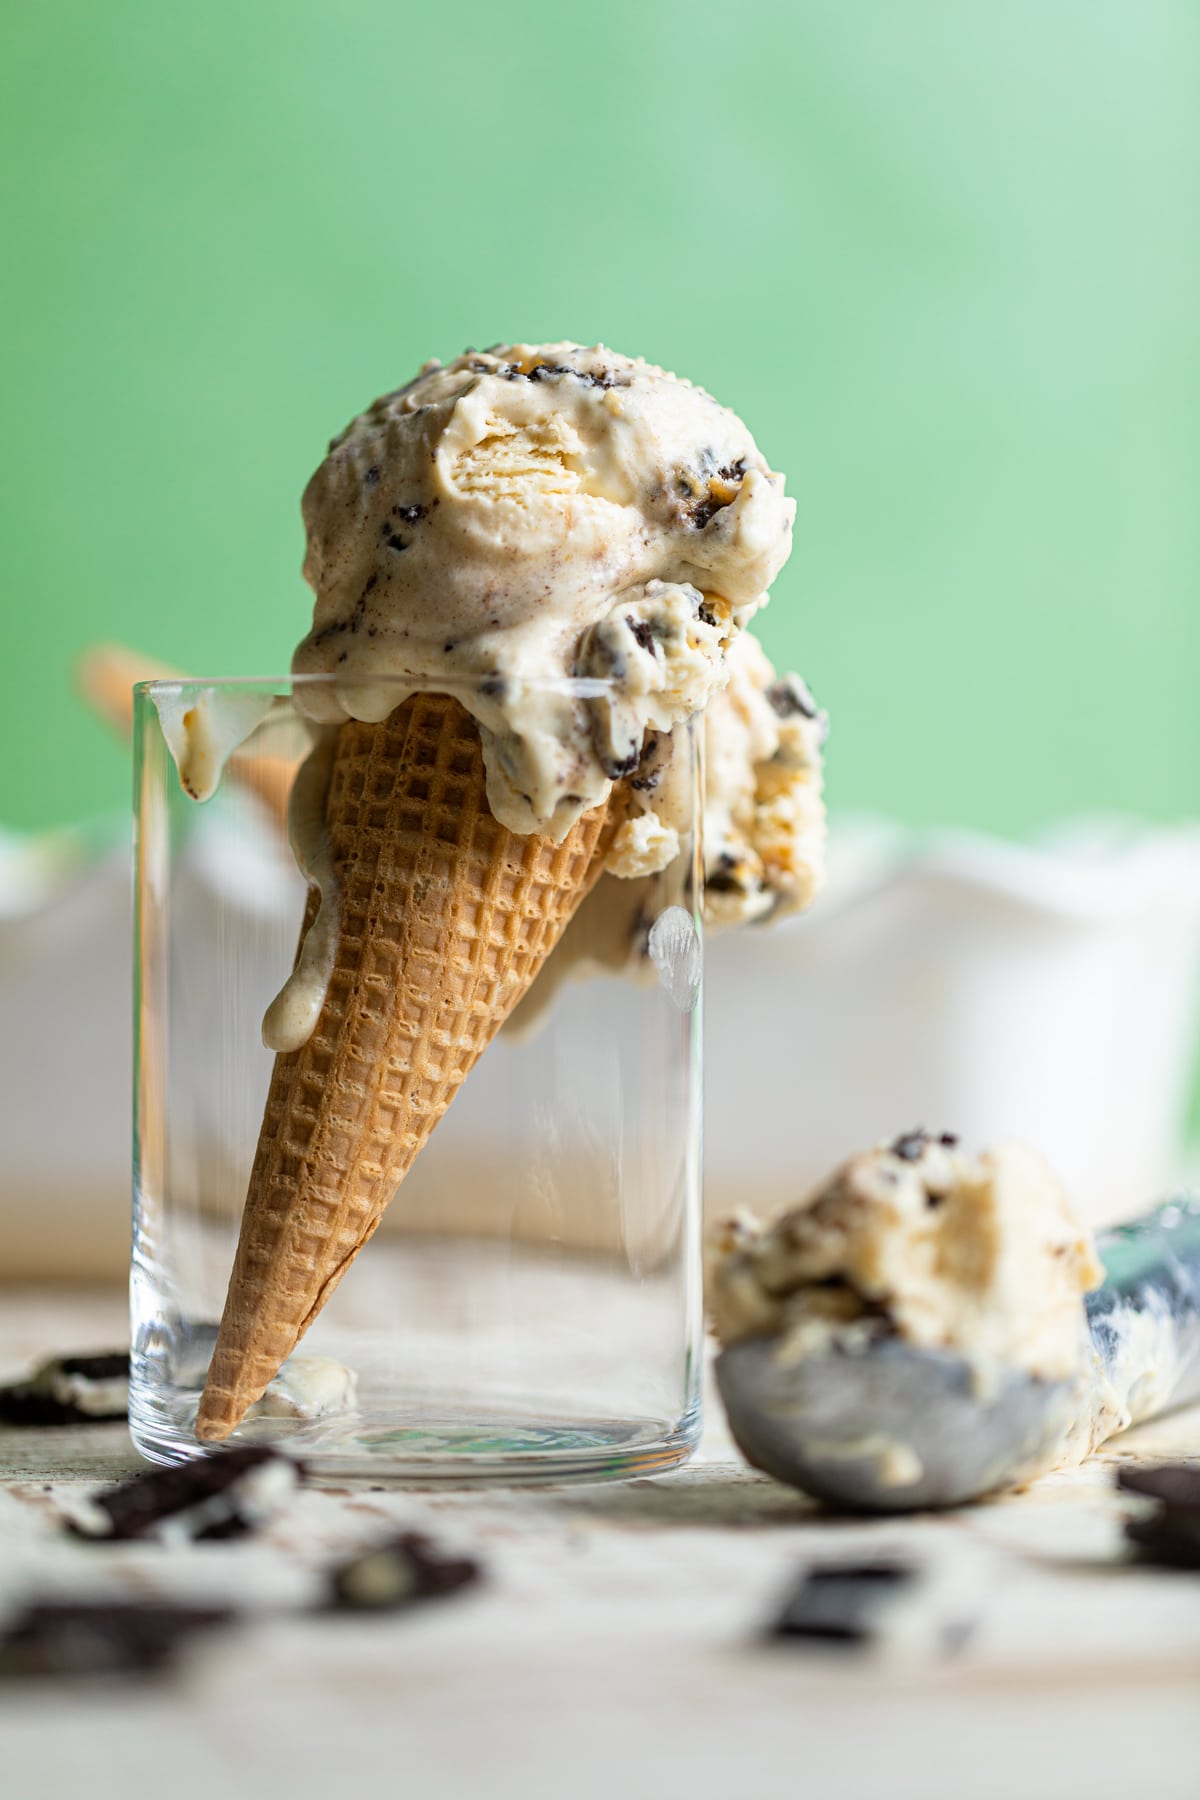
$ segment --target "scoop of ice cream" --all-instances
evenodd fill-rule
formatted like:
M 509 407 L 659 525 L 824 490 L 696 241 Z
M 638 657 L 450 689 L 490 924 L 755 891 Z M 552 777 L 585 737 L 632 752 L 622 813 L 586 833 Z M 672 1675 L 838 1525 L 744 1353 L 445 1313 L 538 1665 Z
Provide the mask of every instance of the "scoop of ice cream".
M 315 719 L 380 719 L 398 703 L 404 682 L 444 684 L 480 723 L 491 811 L 510 829 L 562 837 L 581 814 L 605 798 L 613 781 L 637 772 L 649 733 L 663 733 L 702 710 L 727 679 L 726 653 L 789 554 L 794 507 L 741 421 L 702 390 L 659 369 L 600 348 L 507 346 L 425 367 L 412 383 L 378 400 L 336 440 L 305 492 L 306 577 L 317 595 L 312 629 L 295 654 L 294 672 L 333 675 L 335 685 L 298 686 L 297 700 Z M 643 830 L 642 861 L 660 866 L 671 857 L 670 833 Z
M 826 836 L 822 750 L 828 723 L 801 677 L 791 673 L 780 678 L 751 632 L 743 632 L 729 649 L 729 681 L 705 711 L 705 922 L 710 926 L 729 925 L 804 910 L 816 896 L 824 881 Z
M 915 1133 L 845 1162 L 824 1187 L 765 1227 L 741 1216 L 717 1227 L 710 1243 L 708 1298 L 713 1327 L 724 1346 L 755 1336 L 778 1336 L 780 1358 L 806 1356 L 884 1329 L 916 1347 L 951 1349 L 983 1369 L 1000 1364 L 1054 1381 L 1079 1375 L 1091 1360 L 1082 1296 L 1104 1276 L 1091 1239 L 1049 1167 L 1029 1149 L 1010 1145 L 973 1157 L 958 1150 L 954 1138 Z
M 743 630 L 727 652 L 728 684 L 711 697 L 698 727 L 705 737 L 704 842 L 705 870 L 704 923 L 710 929 L 780 917 L 804 909 L 820 891 L 825 875 L 826 823 L 822 793 L 825 720 L 800 676 L 778 676 L 751 630 Z M 656 973 L 649 954 L 649 931 L 661 907 L 658 871 L 672 862 L 691 823 L 690 759 L 680 754 L 679 734 L 650 735 L 630 790 L 628 815 L 613 843 L 605 875 L 580 907 L 513 1021 L 513 1028 L 527 1033 L 545 1015 L 564 980 L 622 972 L 652 980 Z

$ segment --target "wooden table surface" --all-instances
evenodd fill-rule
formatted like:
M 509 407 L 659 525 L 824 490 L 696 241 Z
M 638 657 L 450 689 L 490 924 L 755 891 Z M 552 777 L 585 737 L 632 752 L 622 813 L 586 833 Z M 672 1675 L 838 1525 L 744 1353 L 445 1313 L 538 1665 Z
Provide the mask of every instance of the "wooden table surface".
M 740 1463 L 713 1408 L 699 1456 L 674 1475 L 619 1484 L 513 1490 L 419 1490 L 367 1485 L 306 1489 L 258 1539 L 174 1551 L 135 1545 L 97 1548 L 63 1536 L 56 1506 L 66 1491 L 117 1478 L 137 1465 L 122 1426 L 0 1431 L 0 1600 L 22 1589 L 228 1599 L 247 1615 L 234 1629 L 206 1637 L 171 1676 L 150 1683 L 24 1684 L 0 1688 L 0 1800 L 345 1795 L 539 1797 L 631 1796 L 920 1800 L 1196 1799 L 1200 1794 L 1200 1578 L 1125 1563 L 1120 1528 L 1130 1504 L 1112 1486 L 1118 1461 L 1200 1457 L 1200 1411 L 1135 1431 L 1080 1470 L 1046 1477 L 1025 1493 L 944 1516 L 873 1522 L 834 1519 Z M 795 1572 L 816 1560 L 883 1552 L 955 1565 L 975 1597 L 976 1630 L 955 1654 L 816 1652 L 765 1640 L 762 1629 Z M 416 1527 L 478 1555 L 488 1571 L 480 1588 L 411 1614 L 364 1620 L 320 1617 L 311 1609 L 330 1561 L 399 1527 Z M 19 1376 L 40 1353 L 107 1347 L 125 1341 L 121 1295 L 0 1292 L 0 1380 Z

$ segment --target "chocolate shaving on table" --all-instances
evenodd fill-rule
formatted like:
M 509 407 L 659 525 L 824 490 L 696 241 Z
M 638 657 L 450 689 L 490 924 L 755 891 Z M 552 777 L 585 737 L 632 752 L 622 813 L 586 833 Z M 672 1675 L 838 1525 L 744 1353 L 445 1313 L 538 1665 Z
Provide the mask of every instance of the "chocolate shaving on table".
M 1156 1501 L 1169 1508 L 1193 1512 L 1200 1523 L 1200 1463 L 1190 1464 L 1178 1463 L 1147 1466 L 1125 1465 L 1117 1470 L 1117 1484 L 1120 1489 Z
M 55 1426 L 105 1423 L 125 1420 L 128 1407 L 129 1353 L 125 1351 L 80 1354 L 51 1359 L 40 1365 L 27 1380 L 0 1386 L 0 1424 L 19 1426 Z M 102 1391 L 118 1383 L 124 1384 L 123 1396 L 116 1402 Z M 88 1383 L 97 1388 L 96 1404 L 89 1404 Z M 69 1383 L 76 1397 L 63 1399 L 61 1389 Z
M 1178 1463 L 1142 1467 L 1124 1466 L 1117 1470 L 1117 1486 L 1123 1491 L 1156 1503 L 1151 1510 L 1125 1521 L 1125 1536 L 1136 1548 L 1140 1561 L 1171 1568 L 1200 1571 L 1200 1464 Z
M 84 1515 L 71 1520 L 71 1529 L 78 1535 L 103 1541 L 119 1541 L 175 1533 L 202 1542 L 240 1536 L 257 1529 L 275 1508 L 276 1501 L 261 1499 L 262 1470 L 278 1468 L 280 1498 L 301 1479 L 300 1464 L 266 1447 L 246 1446 L 203 1455 L 181 1465 L 150 1470 L 88 1498 L 95 1525 Z
M 481 1576 L 480 1565 L 471 1557 L 446 1555 L 424 1534 L 407 1532 L 365 1550 L 330 1572 L 330 1606 L 336 1609 L 362 1611 L 393 1610 L 424 1601 L 443 1598 L 477 1582 Z
M 147 1674 L 171 1664 L 179 1648 L 195 1633 L 231 1621 L 235 1615 L 228 1607 L 132 1602 L 55 1600 L 32 1601 L 0 1634 L 0 1680 Z
M 884 1610 L 893 1604 L 899 1591 L 912 1587 L 916 1573 L 911 1566 L 893 1561 L 856 1564 L 829 1564 L 806 1570 L 792 1588 L 770 1629 L 771 1636 L 863 1645 L 872 1642 Z

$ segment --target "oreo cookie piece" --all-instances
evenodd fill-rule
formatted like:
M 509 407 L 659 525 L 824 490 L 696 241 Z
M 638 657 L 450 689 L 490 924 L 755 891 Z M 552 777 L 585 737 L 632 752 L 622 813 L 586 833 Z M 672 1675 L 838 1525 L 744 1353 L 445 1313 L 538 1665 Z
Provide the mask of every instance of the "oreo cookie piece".
M 1184 1464 L 1180 1463 L 1143 1467 L 1132 1465 L 1123 1466 L 1117 1470 L 1117 1486 L 1123 1490 L 1157 1502 L 1170 1509 L 1193 1513 L 1200 1523 L 1200 1464 Z
M 116 1486 L 90 1496 L 75 1508 L 69 1526 L 76 1534 L 97 1540 L 118 1541 L 149 1538 L 172 1543 L 207 1541 L 236 1537 L 255 1530 L 272 1517 L 299 1484 L 303 1470 L 294 1460 L 266 1447 L 247 1446 L 207 1454 L 184 1464 L 150 1470 Z
M 1168 1509 L 1150 1517 L 1127 1520 L 1125 1527 L 1125 1537 L 1136 1547 L 1140 1561 L 1176 1569 L 1200 1571 L 1200 1519 L 1176 1519 Z
M 52 1426 L 124 1421 L 128 1412 L 129 1352 L 105 1352 L 53 1358 L 41 1364 L 27 1380 L 0 1387 L 0 1423 L 27 1426 Z
M 771 1636 L 859 1644 L 873 1642 L 883 1614 L 904 1590 L 913 1588 L 917 1574 L 911 1566 L 890 1562 L 854 1564 L 829 1564 L 805 1571 L 791 1590 L 771 1628 Z
M 1200 1464 L 1166 1464 L 1147 1467 L 1123 1466 L 1117 1472 L 1117 1485 L 1124 1491 L 1156 1503 L 1152 1509 L 1126 1521 L 1125 1535 L 1136 1547 L 1140 1560 L 1167 1567 L 1200 1571 Z
M 228 1608 L 161 1603 L 137 1603 L 52 1600 L 31 1603 L 0 1634 L 0 1680 L 63 1677 L 151 1674 L 170 1663 L 182 1644 L 196 1632 L 229 1622 L 235 1616 Z
M 330 1572 L 330 1607 L 335 1610 L 370 1611 L 397 1610 L 419 1602 L 444 1598 L 480 1580 L 481 1566 L 471 1558 L 444 1555 L 423 1533 L 403 1533 L 362 1553 Z
M 793 1586 L 767 1632 L 773 1638 L 819 1646 L 910 1657 L 937 1656 L 959 1648 L 969 1636 L 980 1607 L 979 1571 L 974 1558 L 957 1553 L 911 1562 L 888 1558 L 822 1564 L 806 1569 Z

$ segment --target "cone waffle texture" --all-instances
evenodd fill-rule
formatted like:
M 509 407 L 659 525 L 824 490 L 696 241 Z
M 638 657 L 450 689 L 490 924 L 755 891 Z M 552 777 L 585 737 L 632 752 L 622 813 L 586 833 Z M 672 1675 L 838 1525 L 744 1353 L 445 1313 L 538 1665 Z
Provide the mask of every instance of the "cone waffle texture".
M 341 889 L 336 961 L 319 1021 L 304 1047 L 276 1057 L 225 1308 L 195 1429 L 203 1440 L 223 1439 L 264 1391 L 376 1227 L 392 1195 L 474 1064 L 525 992 L 598 873 L 621 810 L 617 800 L 586 814 L 558 846 L 546 837 L 516 835 L 497 823 L 487 808 L 480 741 L 475 724 L 457 700 L 421 694 L 378 725 L 348 721 L 338 732 L 325 817 Z

